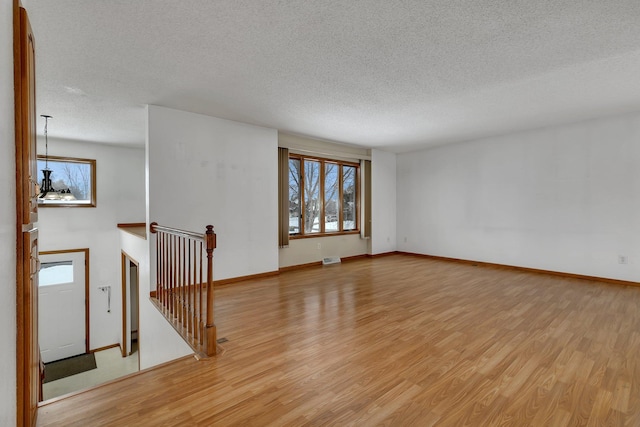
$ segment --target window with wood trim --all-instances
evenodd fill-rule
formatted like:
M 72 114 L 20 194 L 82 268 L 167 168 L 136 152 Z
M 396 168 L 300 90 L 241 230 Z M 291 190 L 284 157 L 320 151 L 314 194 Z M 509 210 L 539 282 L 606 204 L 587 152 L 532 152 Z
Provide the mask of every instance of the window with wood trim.
M 39 190 L 38 203 L 39 207 L 96 207 L 96 160 L 53 156 L 46 156 L 37 155 L 37 170 L 42 181 Z M 44 193 L 47 188 L 51 191 Z M 45 182 L 49 177 L 49 184 Z M 44 171 L 49 172 L 46 176 Z
M 359 232 L 360 197 L 359 192 L 359 164 L 337 160 L 312 157 L 295 154 L 289 154 L 289 234 L 293 237 L 327 235 L 340 233 Z

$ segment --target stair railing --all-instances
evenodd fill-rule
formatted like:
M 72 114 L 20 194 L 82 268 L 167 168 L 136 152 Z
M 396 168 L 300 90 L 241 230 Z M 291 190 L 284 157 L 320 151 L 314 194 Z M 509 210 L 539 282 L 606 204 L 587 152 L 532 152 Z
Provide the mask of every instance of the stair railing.
M 197 233 L 159 225 L 155 222 L 150 224 L 150 232 L 156 235 L 156 282 L 155 303 L 174 327 L 200 356 L 211 356 L 216 354 L 217 347 L 216 338 L 216 327 L 214 323 L 213 253 L 216 246 L 216 236 L 211 225 L 207 225 L 205 233 Z

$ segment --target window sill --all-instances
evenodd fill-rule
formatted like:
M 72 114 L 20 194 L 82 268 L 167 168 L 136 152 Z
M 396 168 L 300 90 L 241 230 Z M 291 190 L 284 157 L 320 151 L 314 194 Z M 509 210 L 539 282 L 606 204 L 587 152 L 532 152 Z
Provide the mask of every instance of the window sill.
M 311 238 L 330 237 L 334 236 L 355 235 L 360 234 L 360 230 L 354 230 L 352 231 L 335 232 L 325 233 L 319 233 L 300 235 L 290 235 L 289 238 L 290 240 L 294 240 Z

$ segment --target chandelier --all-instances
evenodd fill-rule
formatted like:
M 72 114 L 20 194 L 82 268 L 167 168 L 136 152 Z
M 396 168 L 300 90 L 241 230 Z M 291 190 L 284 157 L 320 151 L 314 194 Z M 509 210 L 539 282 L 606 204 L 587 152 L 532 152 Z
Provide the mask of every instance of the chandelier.
M 69 189 L 57 191 L 53 187 L 51 177 L 53 171 L 49 169 L 48 162 L 48 120 L 53 116 L 45 115 L 41 115 L 45 120 L 44 132 L 45 138 L 45 168 L 42 170 L 43 176 L 41 187 L 41 191 L 37 198 L 44 200 L 52 200 L 71 201 L 76 199 Z

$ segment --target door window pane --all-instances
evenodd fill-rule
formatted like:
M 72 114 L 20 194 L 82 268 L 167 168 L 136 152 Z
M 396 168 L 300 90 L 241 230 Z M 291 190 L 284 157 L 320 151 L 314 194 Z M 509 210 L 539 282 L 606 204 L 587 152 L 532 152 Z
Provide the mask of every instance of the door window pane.
M 73 268 L 73 261 L 61 261 L 59 262 L 47 262 L 41 264 L 41 268 L 38 274 L 38 282 L 39 286 L 46 286 L 71 283 L 74 281 Z

